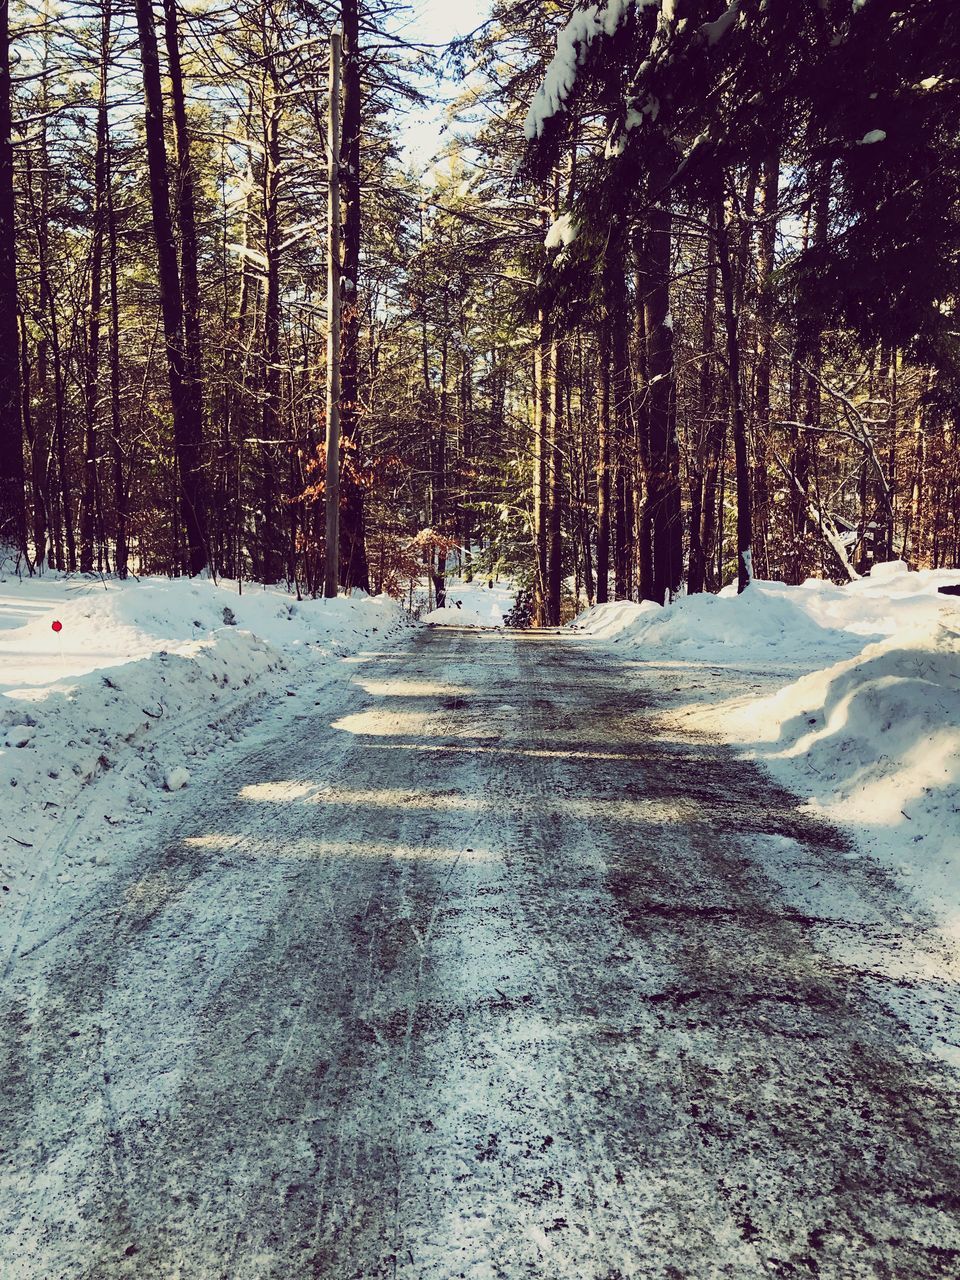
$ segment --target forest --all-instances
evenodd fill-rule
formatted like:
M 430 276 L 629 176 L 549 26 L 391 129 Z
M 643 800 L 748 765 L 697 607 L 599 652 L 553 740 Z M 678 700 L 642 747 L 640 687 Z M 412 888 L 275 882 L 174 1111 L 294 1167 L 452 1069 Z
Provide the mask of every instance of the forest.
M 960 15 L 947 0 L 612 0 L 582 8 L 550 0 L 497 0 L 472 31 L 445 48 L 412 42 L 391 0 L 3 1 L 0 28 L 0 542 L 21 573 L 208 574 L 322 592 L 326 569 L 327 422 L 336 404 L 340 586 L 398 595 L 427 572 L 441 604 L 448 565 L 470 576 L 507 574 L 521 586 L 516 621 L 555 624 L 595 601 L 669 599 L 757 579 L 849 581 L 892 557 L 931 569 L 960 563 L 956 297 L 960 255 Z M 402 142 L 440 80 L 456 88 L 435 162 L 412 165 Z M 331 112 L 330 49 L 334 30 L 342 43 L 342 90 Z M 339 322 L 335 364 L 328 353 L 331 279 Z
M 0 0 L 0 1280 L 959 1280 L 960 1250 L 960 0 Z

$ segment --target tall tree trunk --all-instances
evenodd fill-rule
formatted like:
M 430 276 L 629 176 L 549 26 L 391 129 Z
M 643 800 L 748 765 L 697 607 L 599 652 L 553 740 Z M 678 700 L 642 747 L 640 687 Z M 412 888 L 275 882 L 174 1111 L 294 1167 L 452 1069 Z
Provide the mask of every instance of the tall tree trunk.
M 464 330 L 462 359 L 460 412 L 463 429 L 462 450 L 468 477 L 470 473 L 469 460 L 473 458 L 474 451 L 473 438 L 473 357 L 470 349 L 466 330 Z M 465 489 L 461 505 L 461 537 L 463 553 L 463 581 L 472 582 L 474 574 L 472 560 L 472 538 L 473 534 L 472 513 L 473 492 L 471 487 Z
M 718 432 L 715 405 L 715 364 L 717 269 L 715 235 L 711 216 L 707 229 L 706 264 L 700 365 L 698 384 L 698 405 L 700 448 L 696 451 L 691 479 L 691 504 L 688 591 L 691 595 L 705 590 L 711 558 L 714 525 L 717 469 L 722 441 L 722 424 Z
M 792 545 L 788 580 L 797 585 L 807 576 L 809 566 L 805 534 L 809 513 L 809 492 L 811 477 L 816 468 L 816 433 L 802 428 L 793 428 L 791 471 L 794 477 L 791 498 Z M 825 244 L 828 229 L 830 166 L 826 163 L 819 166 L 813 177 L 803 245 L 811 241 L 816 247 Z M 796 421 L 798 412 L 804 416 L 804 426 L 815 427 L 819 425 L 820 409 L 820 387 L 815 377 L 797 368 L 794 372 L 794 407 L 790 417 Z M 820 327 L 814 323 L 809 324 L 797 341 L 797 365 L 804 364 L 815 375 L 819 373 L 822 359 Z
M 535 357 L 535 408 L 536 418 L 534 464 L 534 535 L 536 555 L 536 620 L 538 625 L 545 625 L 547 620 L 549 493 L 549 425 L 551 410 L 550 377 L 550 348 L 549 327 L 546 313 L 541 310 L 539 317 L 539 331 Z
M 106 147 L 106 202 L 109 278 L 110 333 L 110 400 L 112 483 L 114 511 L 114 562 L 116 575 L 122 580 L 127 577 L 129 556 L 128 539 L 128 507 L 127 486 L 124 471 L 124 455 L 121 410 L 120 377 L 120 321 L 118 275 L 118 247 L 112 183 L 112 164 L 108 117 Z
M 337 597 L 340 581 L 341 514 L 340 490 L 341 408 L 341 362 L 340 167 L 339 158 L 342 55 L 341 33 L 334 29 L 330 35 L 327 141 L 328 194 L 327 207 L 327 322 L 326 365 L 326 423 L 324 497 L 325 521 L 324 550 L 324 598 L 331 599 Z M 427 378 L 426 337 L 424 328 L 424 377 Z
M 187 524 L 191 573 L 196 573 L 206 566 L 209 556 L 208 507 L 208 484 L 201 454 L 203 434 L 203 371 L 196 204 L 191 148 L 187 122 L 185 93 L 180 54 L 177 0 L 163 0 L 164 31 L 174 130 L 177 228 L 180 242 L 180 277 L 183 313 L 183 392 L 187 400 L 188 414 L 197 443 L 190 483 L 184 490 L 184 503 L 188 511 Z M 194 543 L 194 535 L 200 540 L 201 564 Z M 197 535 L 190 534 L 191 523 L 196 525 Z
M 631 599 L 633 592 L 635 448 L 628 336 L 629 328 L 629 301 L 627 295 L 624 263 L 621 251 L 612 283 L 615 293 L 615 300 L 610 308 L 612 372 L 611 387 L 617 458 L 615 499 L 616 515 L 615 544 L 615 585 L 617 598 Z
M 734 267 L 731 259 L 728 233 L 722 192 L 716 201 L 716 236 L 724 309 L 729 386 L 730 414 L 733 428 L 737 489 L 737 533 L 738 591 L 742 592 L 752 579 L 752 531 L 749 466 L 745 418 L 742 401 L 739 340 L 735 293 Z
M 0 0 L 0 568 L 8 558 L 15 566 L 26 557 L 26 523 L 21 400 L 20 355 L 17 309 L 17 280 L 15 238 L 9 20 L 9 0 Z
M 32 533 L 34 549 L 34 569 L 41 572 L 47 557 L 48 507 L 46 452 L 35 425 L 31 407 L 31 369 L 27 325 L 22 314 L 20 320 L 20 364 L 22 384 L 21 390 L 23 434 L 30 451 L 30 470 L 32 494 Z
M 789 542 L 786 559 L 786 581 L 793 585 L 799 585 L 806 577 L 805 536 L 807 508 L 806 496 L 810 473 L 810 433 L 800 427 L 792 427 L 791 432 L 791 453 L 790 470 L 794 480 L 791 486 L 789 498 Z M 790 401 L 790 419 L 796 423 L 807 410 L 807 403 L 803 394 L 802 373 L 799 367 L 803 352 L 801 340 L 798 336 L 791 368 Z
M 665 189 L 669 176 L 665 168 L 651 175 L 651 188 L 659 198 L 650 211 L 645 255 L 646 293 L 644 302 L 648 376 L 649 470 L 647 490 L 651 513 L 653 553 L 652 598 L 662 605 L 679 590 L 682 577 L 682 531 L 679 474 L 679 453 L 676 434 L 675 409 L 675 375 L 669 289 L 671 266 L 672 215 Z
M 774 268 L 778 210 L 780 158 L 776 151 L 764 163 L 761 187 L 760 225 L 757 262 L 758 288 L 757 315 L 757 357 L 754 406 L 754 520 L 756 536 L 755 569 L 757 576 L 765 579 L 770 577 L 768 550 L 769 526 L 769 496 L 767 448 L 770 428 L 774 293 L 772 278 Z
M 263 319 L 263 391 L 261 430 L 260 558 L 263 581 L 273 583 L 283 576 L 283 520 L 280 489 L 282 421 L 280 397 L 281 382 L 280 323 L 280 260 L 282 232 L 280 221 L 280 86 L 272 65 L 267 65 L 264 78 L 264 155 L 263 162 L 264 250 L 267 264 Z
M 895 553 L 896 511 L 897 450 L 899 418 L 899 397 L 898 352 L 895 345 L 888 349 L 886 364 L 886 373 L 888 404 L 887 481 L 891 498 L 886 518 L 884 551 L 886 560 L 892 560 Z
M 358 384 L 360 329 L 358 289 L 362 227 L 360 194 L 361 136 L 362 127 L 359 34 L 359 0 L 342 0 L 341 11 L 343 34 L 343 103 L 341 149 L 341 189 L 342 211 L 341 260 L 342 336 L 341 359 L 341 432 L 350 460 L 343 473 L 341 581 L 344 586 L 369 590 L 369 573 L 365 542 L 365 517 L 361 474 L 364 463 Z
M 66 397 L 58 307 L 51 276 L 50 249 L 50 214 L 51 170 L 48 151 L 47 118 L 49 75 L 49 25 L 43 28 L 42 89 L 40 99 L 42 118 L 39 129 L 39 214 L 36 227 L 38 288 L 40 311 L 46 317 L 48 337 L 43 338 L 39 380 L 43 399 L 48 405 L 48 368 L 52 373 L 52 451 L 56 459 L 57 481 L 56 534 L 55 541 L 57 568 L 75 573 L 77 565 L 73 504 L 72 476 L 70 472 L 65 409 Z
M 653 599 L 653 550 L 652 533 L 653 525 L 652 506 L 649 499 L 650 455 L 649 384 L 649 369 L 647 358 L 646 312 L 644 303 L 645 289 L 645 229 L 638 227 L 632 240 L 636 303 L 634 321 L 634 450 L 642 486 L 636 506 L 637 574 L 637 599 Z
M 626 278 L 626 239 L 620 224 L 616 221 L 610 228 L 602 268 L 604 324 L 609 338 L 610 375 L 607 433 L 612 419 L 616 458 L 614 497 L 615 515 L 614 540 L 614 572 L 616 597 L 629 600 L 633 593 L 633 567 L 635 559 L 634 496 L 636 479 L 637 447 L 629 348 L 630 303 Z
M 600 399 L 598 419 L 597 489 L 596 599 L 598 604 L 607 603 L 609 598 L 610 508 L 610 441 L 612 422 L 610 363 L 610 319 L 604 314 L 599 328 L 600 380 Z
M 202 466 L 202 421 L 199 388 L 190 384 L 191 376 L 186 358 L 182 291 L 171 212 L 160 66 L 152 0 L 135 0 L 145 97 L 145 133 L 153 223 L 158 262 L 158 276 L 183 520 L 187 536 L 187 562 L 192 576 L 202 572 L 207 563 L 207 535 Z
M 922 567 L 924 557 L 925 483 L 926 441 L 926 398 L 930 374 L 925 370 L 914 420 L 914 465 L 908 523 L 904 533 L 902 559 L 911 561 L 916 568 Z
M 83 482 L 80 523 L 80 571 L 90 573 L 93 569 L 93 546 L 98 484 L 98 435 L 97 428 L 100 355 L 101 311 L 103 303 L 103 257 L 106 202 L 107 160 L 107 78 L 109 66 L 111 14 L 110 0 L 106 0 L 102 11 L 99 58 L 99 76 L 95 141 L 93 229 L 91 248 L 84 396 L 85 422 Z
M 549 493 L 547 624 L 556 627 L 560 625 L 562 580 L 562 472 L 560 442 L 563 411 L 563 384 L 561 372 L 562 349 L 555 332 L 551 335 L 550 354 L 548 445 L 548 489 Z
M 444 298 L 444 322 L 441 341 L 440 385 L 437 422 L 433 462 L 434 524 L 437 529 L 443 530 L 447 523 L 449 514 L 447 484 L 447 427 L 449 407 L 447 383 L 449 347 L 446 323 L 447 317 L 447 302 Z M 435 594 L 438 608 L 444 607 L 446 600 L 446 550 L 438 549 L 434 581 Z
M 579 544 L 583 568 L 583 579 L 588 605 L 592 607 L 595 602 L 595 584 L 589 513 L 589 494 L 587 428 L 593 414 L 593 386 L 587 379 L 584 363 L 583 334 L 577 336 L 577 381 L 581 396 L 581 413 L 575 418 L 573 410 L 573 394 L 572 377 L 567 380 L 567 433 L 573 449 L 573 441 L 577 444 L 575 457 L 571 458 L 571 501 L 577 518 L 576 537 L 571 539 Z M 575 604 L 579 609 L 579 598 Z

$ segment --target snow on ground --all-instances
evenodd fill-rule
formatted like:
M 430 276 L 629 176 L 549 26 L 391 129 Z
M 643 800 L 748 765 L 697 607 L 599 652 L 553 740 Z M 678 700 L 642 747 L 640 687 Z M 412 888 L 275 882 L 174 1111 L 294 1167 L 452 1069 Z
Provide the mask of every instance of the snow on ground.
M 479 579 L 470 583 L 453 581 L 448 584 L 447 595 L 447 603 L 448 607 L 460 604 L 463 610 L 468 610 L 483 620 L 483 626 L 503 626 L 504 615 L 515 605 L 516 588 L 510 582 L 497 582 L 491 587 L 488 579 Z
M 504 615 L 514 606 L 516 591 L 512 584 L 499 582 L 490 586 L 490 579 L 482 579 L 467 583 L 452 578 L 447 580 L 446 601 L 444 608 L 420 614 L 420 621 L 435 626 L 442 625 L 476 628 L 498 628 L 504 626 Z
M 433 610 L 422 617 L 421 621 L 428 625 L 479 628 L 488 628 L 501 625 L 468 609 L 459 608 L 454 605 Z
M 293 699 L 314 691 L 337 670 L 338 660 L 405 627 L 407 615 L 385 596 L 298 601 L 284 590 L 189 579 L 92 580 L 49 576 L 36 580 L 0 579 L 0 957 L 15 944 L 25 912 L 53 876 L 59 886 L 79 885 L 91 866 L 106 865 L 125 827 L 139 828 L 171 801 L 169 794 L 190 785 L 195 763 L 238 736 L 265 698 Z
M 852 828 L 861 849 L 907 885 L 955 944 L 960 941 L 960 599 L 937 594 L 939 585 L 960 582 L 960 571 L 909 572 L 901 562 L 875 566 L 868 578 L 842 587 L 816 579 L 794 588 L 777 583 L 754 583 L 742 597 L 730 592 L 684 597 L 668 607 L 620 602 L 590 609 L 572 624 L 593 638 L 647 663 L 673 701 L 671 716 L 732 741 L 748 757 L 759 759 L 815 813 Z

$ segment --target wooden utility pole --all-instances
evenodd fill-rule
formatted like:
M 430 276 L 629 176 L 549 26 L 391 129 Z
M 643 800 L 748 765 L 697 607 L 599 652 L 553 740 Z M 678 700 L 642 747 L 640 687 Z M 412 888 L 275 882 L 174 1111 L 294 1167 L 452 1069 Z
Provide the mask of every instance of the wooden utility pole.
M 339 162 L 340 144 L 340 81 L 341 37 L 338 30 L 331 33 L 328 139 L 328 290 L 327 391 L 326 475 L 325 482 L 325 572 L 324 597 L 336 598 L 339 582 L 339 458 L 340 436 L 340 238 Z

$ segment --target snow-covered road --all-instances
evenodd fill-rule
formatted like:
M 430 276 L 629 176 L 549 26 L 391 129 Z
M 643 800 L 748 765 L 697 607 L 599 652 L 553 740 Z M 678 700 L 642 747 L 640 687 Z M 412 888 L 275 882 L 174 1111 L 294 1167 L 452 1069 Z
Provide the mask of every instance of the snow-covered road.
M 5 1280 L 281 1280 L 401 1277 L 405 1280 L 668 1280 L 749 1276 L 954 1277 L 960 1272 L 960 1096 L 957 1079 L 933 1045 L 954 1033 L 958 989 L 933 933 L 894 884 L 753 767 L 712 743 L 658 728 L 657 697 L 640 675 L 566 634 L 422 630 L 411 645 L 360 664 L 335 716 L 306 713 L 244 756 L 225 756 L 216 786 L 183 801 L 166 838 L 117 868 L 67 928 L 17 962 L 0 1007 L 3 1082 L 0 1274 Z M 912 1000 L 908 1034 L 897 1000 Z

